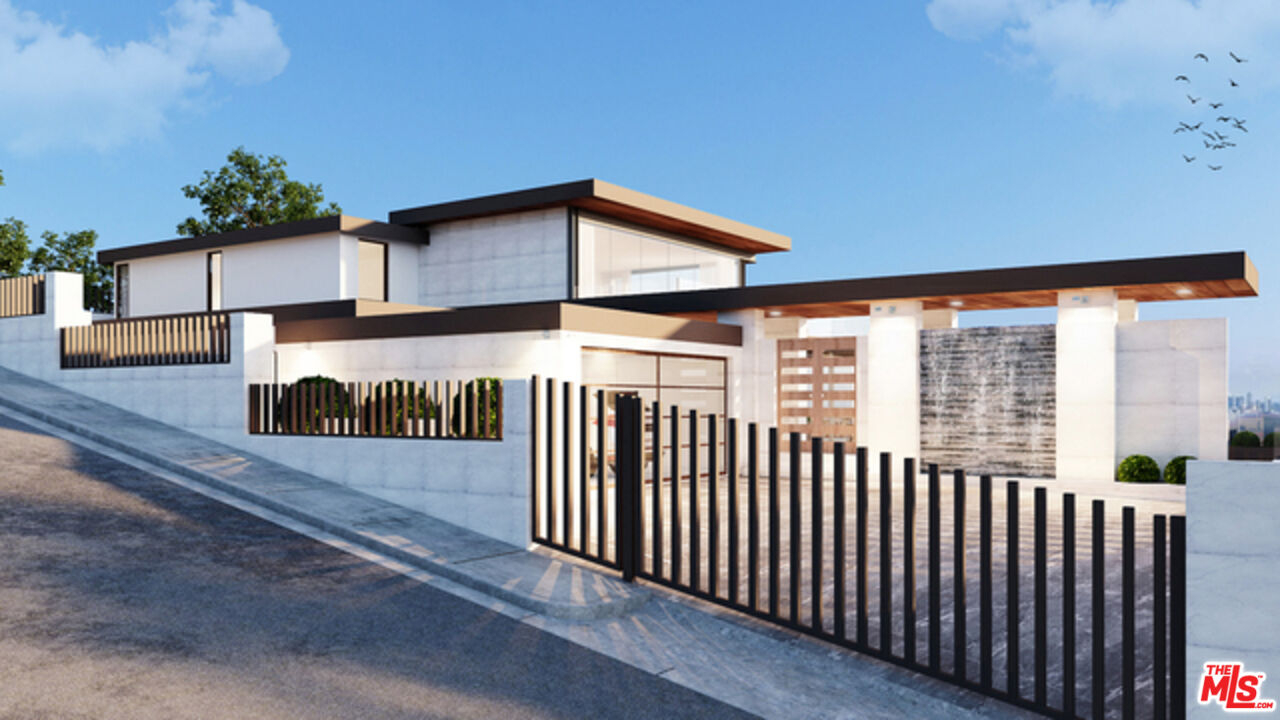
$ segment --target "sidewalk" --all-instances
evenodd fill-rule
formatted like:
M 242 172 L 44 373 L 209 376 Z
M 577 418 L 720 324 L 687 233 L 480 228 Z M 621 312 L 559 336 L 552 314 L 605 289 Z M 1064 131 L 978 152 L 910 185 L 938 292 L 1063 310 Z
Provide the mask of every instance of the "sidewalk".
M 661 590 L 625 583 L 608 574 L 566 561 L 549 552 L 530 552 L 37 380 L 0 367 L 0 406 L 182 477 L 470 589 L 467 595 L 487 607 L 715 698 L 766 717 L 861 718 L 934 717 L 979 718 L 1034 716 L 999 702 L 785 630 Z

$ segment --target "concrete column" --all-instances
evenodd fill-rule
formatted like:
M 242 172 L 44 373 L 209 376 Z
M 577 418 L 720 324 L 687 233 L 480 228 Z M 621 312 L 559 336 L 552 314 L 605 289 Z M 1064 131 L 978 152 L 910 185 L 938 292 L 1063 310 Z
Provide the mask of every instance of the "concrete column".
M 54 328 L 89 325 L 92 321 L 92 313 L 84 308 L 83 276 L 78 273 L 55 271 L 45 273 L 46 315 L 51 321 Z
M 1117 307 L 1118 323 L 1125 324 L 1138 322 L 1138 303 L 1134 300 L 1118 300 Z
M 1220 704 L 1200 705 L 1198 695 L 1206 663 L 1242 662 L 1246 673 L 1266 672 L 1259 699 L 1280 700 L 1280 688 L 1275 668 L 1280 667 L 1280 617 L 1275 610 L 1280 578 L 1274 570 L 1280 560 L 1280 533 L 1274 520 L 1280 512 L 1280 464 L 1253 462 L 1214 462 L 1194 461 L 1187 464 L 1186 508 L 1187 526 L 1186 587 L 1187 616 L 1186 682 L 1188 718 L 1219 718 L 1227 715 Z
M 763 429 L 776 425 L 776 343 L 770 332 L 770 326 L 782 318 L 768 319 L 762 310 L 743 310 L 718 314 L 717 322 L 741 326 L 743 330 L 743 342 L 741 360 L 736 363 L 730 362 L 728 389 L 729 396 L 728 411 L 730 416 L 739 418 L 741 423 L 758 422 Z
M 925 310 L 923 313 L 923 329 L 951 329 L 958 328 L 958 310 L 948 309 Z
M 1060 479 L 1106 482 L 1114 478 L 1116 459 L 1116 328 L 1118 320 L 1117 296 L 1113 289 L 1059 292 L 1056 330 L 1056 475 Z
M 241 369 L 244 384 L 263 383 L 273 383 L 273 354 L 275 350 L 275 338 L 274 319 L 272 315 L 260 313 L 235 313 L 230 316 L 232 335 L 232 365 L 243 363 Z
M 858 396 L 866 398 L 868 416 L 866 444 L 875 459 L 880 452 L 892 452 L 896 468 L 904 457 L 918 458 L 920 454 L 920 406 L 919 347 L 923 318 L 922 304 L 918 300 L 872 304 L 867 345 L 867 376 Z

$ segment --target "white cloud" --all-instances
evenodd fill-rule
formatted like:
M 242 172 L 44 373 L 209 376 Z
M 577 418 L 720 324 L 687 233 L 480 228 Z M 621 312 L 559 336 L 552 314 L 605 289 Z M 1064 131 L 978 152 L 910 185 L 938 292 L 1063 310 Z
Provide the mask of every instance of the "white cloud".
M 1185 99 L 1169 85 L 1176 74 L 1187 74 L 1193 79 L 1192 92 L 1217 97 L 1228 83 L 1227 77 L 1248 78 L 1239 94 L 1252 94 L 1280 86 L 1280 2 L 1273 0 L 1116 0 L 1107 3 L 1090 0 L 932 0 L 925 10 L 934 28 L 955 39 L 977 40 L 1001 31 L 1009 59 L 1046 69 L 1055 88 L 1066 95 L 1083 97 L 1108 106 L 1142 103 L 1161 104 Z M 1236 65 L 1227 52 L 1249 59 L 1248 64 Z M 1193 54 L 1206 52 L 1211 62 L 1192 61 Z
M 33 152 L 56 147 L 84 147 L 107 150 L 138 139 L 153 137 L 163 129 L 171 113 L 217 76 L 238 84 L 265 82 L 282 72 L 290 57 L 270 13 L 243 0 L 233 0 L 227 13 L 211 0 L 179 0 L 167 11 L 165 32 L 140 40 L 112 46 L 14 7 L 9 0 L 0 0 L 0 141 L 12 151 Z

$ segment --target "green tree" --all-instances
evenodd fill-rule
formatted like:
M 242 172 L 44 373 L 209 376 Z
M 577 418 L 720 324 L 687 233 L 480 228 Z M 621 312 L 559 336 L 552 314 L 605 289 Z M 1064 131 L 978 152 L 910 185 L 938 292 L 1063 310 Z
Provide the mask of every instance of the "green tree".
M 30 255 L 30 241 L 27 231 L 27 225 L 22 221 L 11 217 L 0 223 L 0 277 L 15 277 L 23 274 L 23 268 Z
M 82 274 L 84 282 L 84 298 L 86 307 L 99 312 L 111 312 L 113 308 L 113 280 L 111 267 L 97 262 L 94 251 L 98 234 L 93 229 L 61 234 L 48 231 L 42 233 L 43 244 L 32 253 L 29 262 L 29 272 L 36 273 L 55 271 L 75 272 Z
M 200 183 L 182 187 L 183 195 L 200 202 L 204 218 L 189 217 L 177 226 L 178 233 L 191 237 L 339 214 L 342 209 L 332 201 L 323 209 L 324 196 L 320 184 L 307 184 L 289 179 L 285 171 L 286 163 L 281 157 L 274 155 L 265 158 L 238 147 L 227 156 L 227 164 L 216 172 L 206 170 Z
M 30 254 L 30 242 L 27 232 L 25 223 L 10 216 L 6 221 L 0 222 L 0 277 L 14 277 L 20 275 Z M 0 186 L 4 185 L 4 174 L 0 170 Z

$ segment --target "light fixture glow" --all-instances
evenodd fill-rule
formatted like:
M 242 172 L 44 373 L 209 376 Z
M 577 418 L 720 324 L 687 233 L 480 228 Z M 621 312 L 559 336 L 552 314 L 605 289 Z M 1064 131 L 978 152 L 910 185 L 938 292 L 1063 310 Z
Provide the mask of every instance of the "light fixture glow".
M 949 303 L 950 307 L 955 308 L 963 307 L 964 303 L 962 300 L 951 300 Z
M 1187 287 L 1179 287 L 1175 292 L 1178 296 L 1183 297 L 1188 297 L 1194 294 L 1193 290 Z
M 782 316 L 782 311 L 778 310 L 772 310 L 767 314 L 771 317 L 778 317 Z

